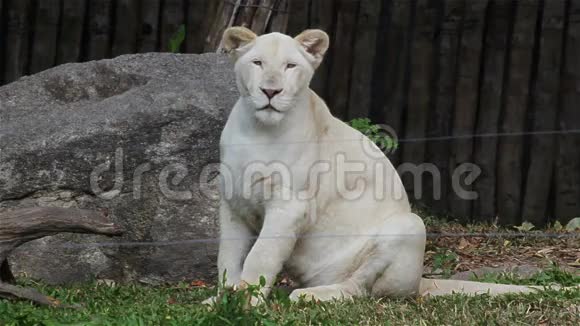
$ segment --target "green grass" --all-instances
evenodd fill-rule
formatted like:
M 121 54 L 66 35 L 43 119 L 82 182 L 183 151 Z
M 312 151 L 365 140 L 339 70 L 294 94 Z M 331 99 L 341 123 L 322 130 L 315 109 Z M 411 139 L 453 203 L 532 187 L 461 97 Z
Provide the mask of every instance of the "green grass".
M 551 268 L 537 273 L 528 278 L 523 278 L 513 273 L 486 274 L 481 277 L 473 277 L 472 280 L 482 282 L 521 285 L 532 285 L 549 286 L 553 284 L 568 287 L 580 284 L 580 275 L 575 275 L 560 269 L 555 265 Z
M 0 299 L 0 325 L 303 325 L 361 325 L 505 325 L 509 324 L 528 325 L 546 324 L 559 325 L 578 325 L 580 309 L 580 289 L 561 291 L 548 290 L 526 295 L 509 295 L 497 297 L 482 296 L 470 297 L 457 295 L 430 299 L 358 299 L 353 302 L 307 303 L 291 303 L 283 292 L 277 292 L 266 304 L 256 308 L 246 309 L 244 293 L 227 292 L 217 306 L 212 310 L 199 303 L 216 291 L 204 288 L 192 288 L 185 284 L 163 287 L 153 287 L 138 285 L 125 285 L 113 286 L 90 284 L 68 287 L 54 287 L 28 282 L 27 286 L 33 286 L 67 304 L 81 303 L 85 309 L 59 309 L 44 307 L 37 307 L 25 302 L 13 303 Z M 506 274 L 494 277 L 486 276 L 485 281 L 504 282 L 523 284 L 547 284 L 563 282 L 567 285 L 578 284 L 578 278 L 560 270 L 554 269 L 525 280 L 516 278 Z

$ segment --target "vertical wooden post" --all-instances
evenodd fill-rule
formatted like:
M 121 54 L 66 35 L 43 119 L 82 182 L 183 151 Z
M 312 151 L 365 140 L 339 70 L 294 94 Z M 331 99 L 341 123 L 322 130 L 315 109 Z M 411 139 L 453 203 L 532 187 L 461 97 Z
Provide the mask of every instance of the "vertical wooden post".
M 252 30 L 252 24 L 254 16 L 260 5 L 261 0 L 244 0 L 242 3 L 242 7 L 238 14 L 235 18 L 234 26 L 242 26 Z
M 257 1 L 251 0 L 222 0 L 219 5 L 217 16 L 212 25 L 211 30 L 206 40 L 205 51 L 220 51 L 220 44 L 223 32 L 230 26 L 239 25 L 249 28 L 259 35 L 267 32 L 269 28 L 274 31 L 285 32 L 289 17 L 288 12 L 289 0 L 261 0 Z M 307 13 L 300 13 L 299 16 L 307 15 Z
M 4 25 L 3 21 L 4 13 L 4 0 L 0 0 L 0 85 L 2 85 L 4 81 L 4 54 L 6 46 L 5 40 Z
M 218 1 L 196 0 L 188 0 L 188 5 L 186 13 L 186 19 L 187 23 L 186 30 L 186 53 L 201 53 L 203 52 L 205 40 L 209 32 L 212 22 L 216 15 L 215 11 L 218 5 Z
M 255 13 L 252 17 L 252 21 L 250 23 L 251 29 L 258 35 L 265 33 L 268 26 L 272 18 L 273 11 L 275 4 L 276 6 L 276 1 L 272 0 L 263 0 L 259 2 L 259 8 L 255 9 Z
M 348 119 L 369 117 L 371 106 L 372 92 L 371 92 L 374 73 L 375 61 L 375 57 L 377 53 L 377 32 L 379 25 L 379 20 L 382 7 L 382 2 L 373 0 L 369 1 L 362 0 L 360 6 L 355 32 L 354 49 L 354 56 L 352 64 L 352 72 L 349 101 L 347 115 Z
M 437 26 L 437 18 L 439 14 L 438 2 L 433 0 L 418 0 L 416 6 L 413 11 L 415 16 L 411 47 L 408 53 L 410 62 L 408 98 L 406 117 L 403 116 L 404 106 L 396 102 L 386 114 L 388 119 L 393 119 L 404 120 L 400 126 L 400 136 L 409 139 L 420 139 L 426 137 L 428 117 L 434 103 L 434 97 L 433 86 L 436 62 L 435 57 L 435 38 Z M 419 165 L 425 162 L 425 151 L 428 143 L 424 141 L 406 142 L 401 144 L 401 162 Z M 406 189 L 410 193 L 414 193 L 414 176 L 407 173 L 401 176 Z M 394 16 L 405 16 L 393 8 L 393 20 L 398 19 Z M 399 33 L 399 28 L 393 28 L 392 33 Z M 392 63 L 399 65 L 406 61 L 396 61 Z M 395 47 L 386 51 L 398 51 Z M 390 42 L 389 46 L 395 46 L 395 42 Z M 397 83 L 402 83 L 404 79 L 399 79 Z M 391 94 L 400 97 L 400 94 Z M 389 79 L 389 74 L 384 77 Z
M 537 78 L 532 96 L 533 122 L 533 131 L 538 132 L 556 130 L 558 110 L 560 106 L 559 99 L 562 61 L 564 28 L 566 0 L 551 0 L 545 2 L 542 22 L 538 68 Z M 556 152 L 556 137 L 552 135 L 537 135 L 531 137 L 530 164 L 528 171 L 522 213 L 522 218 L 537 226 L 544 225 L 549 221 L 545 219 L 548 215 L 548 200 L 552 183 L 554 160 Z
M 57 49 L 57 57 L 56 61 L 58 65 L 70 62 L 77 62 L 81 59 L 81 55 L 83 39 L 86 5 L 86 0 L 63 0 L 59 38 L 59 43 Z
M 333 58 L 332 63 L 332 68 L 330 72 L 329 87 L 329 92 L 334 95 L 328 99 L 330 109 L 335 116 L 343 119 L 347 118 L 348 100 L 350 85 L 351 71 L 350 67 L 353 62 L 353 53 L 354 31 L 359 3 L 359 1 L 345 0 L 337 0 L 338 9 L 338 13 L 335 33 Z
M 97 60 L 110 57 L 111 53 L 112 20 L 113 6 L 113 0 L 101 0 L 99 1 L 88 1 L 89 9 L 89 21 L 87 55 L 86 60 Z
M 154 52 L 159 50 L 159 42 L 160 6 L 161 0 L 142 0 L 141 7 L 141 24 L 139 28 L 141 32 L 138 39 L 138 51 L 141 53 Z
M 560 130 L 576 130 L 576 133 L 564 133 L 558 137 L 558 148 L 555 175 L 555 216 L 564 222 L 572 218 L 580 216 L 580 135 L 578 131 L 580 127 L 580 112 L 579 108 L 580 98 L 580 90 L 578 86 L 580 79 L 580 0 L 571 0 L 568 12 L 568 26 L 566 34 L 565 63 L 563 70 L 562 91 L 562 105 L 558 121 Z
M 139 5 L 138 0 L 117 0 L 116 5 L 116 15 L 114 33 L 113 37 L 112 56 L 115 57 L 124 54 L 134 53 L 137 49 L 137 36 L 139 33 Z
M 161 34 L 160 47 L 159 52 L 168 52 L 170 49 L 170 42 L 171 38 L 175 35 L 181 26 L 184 22 L 184 7 L 183 0 L 164 0 L 163 5 L 162 11 L 161 26 L 160 25 Z
M 327 96 L 328 88 L 328 80 L 330 72 L 330 67 L 334 52 L 334 35 L 335 7 L 336 3 L 335 0 L 313 0 L 310 15 L 310 27 L 315 28 L 322 29 L 328 34 L 331 41 L 331 45 L 323 62 L 316 72 L 311 84 L 311 88 L 320 96 L 325 100 L 329 97 Z
M 279 0 L 277 10 L 274 14 L 268 32 L 277 32 L 286 33 L 289 19 L 289 0 Z
M 407 105 L 407 94 L 409 87 L 410 62 L 413 53 L 411 49 L 413 36 L 412 32 L 413 28 L 412 24 L 414 12 L 415 2 L 406 0 L 393 0 L 389 6 L 384 5 L 381 14 L 381 21 L 378 32 L 378 50 L 381 57 L 377 57 L 376 68 L 377 73 L 373 79 L 373 102 L 371 106 L 371 115 L 373 119 L 387 125 L 397 133 L 399 138 L 404 138 L 404 112 Z M 396 167 L 401 159 L 401 151 L 399 150 L 388 156 Z M 418 22 L 422 18 L 418 18 L 417 24 L 421 25 L 425 32 L 431 31 L 431 37 L 434 32 L 434 28 L 430 29 L 427 25 L 431 23 L 427 21 Z M 425 5 L 427 12 L 423 13 L 427 16 L 432 14 Z M 400 144 L 402 148 L 408 144 Z M 415 129 L 420 130 L 420 125 Z
M 501 133 L 520 133 L 524 131 L 527 112 L 529 104 L 529 87 L 533 62 L 533 57 L 535 45 L 535 32 L 539 9 L 539 2 L 535 0 L 521 0 L 516 2 L 516 14 L 512 38 L 509 71 L 506 92 L 506 101 L 501 123 Z M 499 148 L 497 187 L 498 211 L 501 223 L 511 225 L 521 223 L 521 212 L 523 177 L 524 166 L 523 161 L 523 136 L 500 137 Z
M 241 0 L 221 0 L 217 11 L 217 15 L 213 22 L 210 32 L 206 40 L 205 51 L 208 52 L 216 51 L 219 46 L 224 32 L 230 25 L 230 23 L 235 16 L 241 5 Z
M 503 102 L 504 90 L 504 81 L 507 69 L 508 49 L 508 41 L 510 33 L 510 21 L 512 16 L 513 6 L 512 0 L 492 0 L 488 11 L 487 28 L 484 47 L 482 83 L 480 87 L 479 104 L 479 110 L 477 118 L 476 134 L 496 134 L 498 130 L 499 119 Z M 482 173 L 474 185 L 474 191 L 480 196 L 473 206 L 473 214 L 479 221 L 490 221 L 496 217 L 496 164 L 498 137 L 491 137 L 475 138 L 474 163 L 481 168 Z
M 4 63 L 3 67 L 4 73 L 4 82 L 8 83 L 16 80 L 25 74 L 28 63 L 29 51 L 29 35 L 30 23 L 28 14 L 30 9 L 31 0 L 7 0 L 5 4 L 5 12 L 6 21 L 4 26 L 6 26 L 4 42 L 6 46 L 4 54 Z
M 309 10 L 310 0 L 289 0 L 289 7 L 290 13 L 289 17 L 287 34 L 292 36 L 296 36 L 309 26 Z M 338 4 L 341 0 L 334 0 Z M 311 0 L 314 1 L 319 1 L 317 0 Z M 354 1 L 359 1 L 357 0 L 351 0 Z
M 35 11 L 34 35 L 32 39 L 32 46 L 30 68 L 30 73 L 33 74 L 45 70 L 54 66 L 56 61 L 56 53 L 58 37 L 61 8 L 59 0 L 44 0 L 38 2 Z
M 460 30 L 463 18 L 465 6 L 465 0 L 444 0 L 444 14 L 439 35 L 438 54 L 438 70 L 436 86 L 436 100 L 434 108 L 429 114 L 428 137 L 447 137 L 451 135 L 452 125 L 452 120 L 455 104 L 457 73 L 459 50 Z M 439 184 L 431 182 L 430 176 L 425 182 L 428 199 L 430 203 L 429 207 L 436 213 L 448 213 L 448 206 L 447 197 L 453 190 L 451 186 L 451 172 L 449 166 L 449 156 L 452 142 L 446 139 L 442 140 L 429 141 L 427 148 L 427 161 L 437 166 L 440 176 Z M 439 192 L 441 196 L 437 198 Z
M 477 113 L 482 49 L 483 45 L 483 33 L 485 25 L 485 17 L 488 1 L 484 0 L 467 2 L 460 44 L 460 51 L 457 83 L 456 88 L 455 110 L 453 128 L 453 135 L 459 137 L 474 134 Z M 453 140 L 450 158 L 450 168 L 452 172 L 461 164 L 472 162 L 473 138 L 458 138 Z M 469 221 L 472 216 L 472 201 L 460 197 L 453 191 L 448 194 L 451 214 L 465 222 Z M 471 192 L 471 185 L 462 184 L 462 188 Z

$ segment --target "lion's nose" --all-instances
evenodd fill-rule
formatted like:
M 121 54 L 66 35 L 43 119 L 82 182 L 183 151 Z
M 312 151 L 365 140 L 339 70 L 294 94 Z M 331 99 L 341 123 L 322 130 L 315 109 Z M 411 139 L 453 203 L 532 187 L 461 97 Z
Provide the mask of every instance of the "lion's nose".
M 274 97 L 278 94 L 282 92 L 282 89 L 267 89 L 261 88 L 262 92 L 269 98 L 267 99 L 271 99 Z

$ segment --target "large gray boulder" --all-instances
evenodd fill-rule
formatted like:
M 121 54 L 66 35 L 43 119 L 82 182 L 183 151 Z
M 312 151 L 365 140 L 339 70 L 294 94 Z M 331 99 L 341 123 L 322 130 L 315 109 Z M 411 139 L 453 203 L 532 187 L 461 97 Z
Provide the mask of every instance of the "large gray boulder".
M 238 96 L 231 64 L 225 57 L 212 54 L 198 55 L 142 54 L 122 56 L 111 60 L 65 65 L 25 78 L 0 88 L 0 211 L 20 207 L 47 206 L 88 208 L 107 208 L 115 221 L 125 228 L 126 234 L 118 239 L 80 235 L 60 235 L 33 242 L 16 251 L 11 259 L 14 270 L 51 283 L 76 282 L 98 278 L 122 281 L 169 282 L 192 279 L 210 279 L 214 277 L 217 248 L 217 194 L 215 166 L 219 161 L 218 140 L 228 113 Z

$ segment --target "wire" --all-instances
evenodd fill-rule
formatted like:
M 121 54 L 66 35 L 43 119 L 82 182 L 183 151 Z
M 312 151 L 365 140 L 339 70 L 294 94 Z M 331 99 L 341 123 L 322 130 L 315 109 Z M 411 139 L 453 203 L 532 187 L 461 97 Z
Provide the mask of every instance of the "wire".
M 220 242 L 220 238 L 201 238 L 197 239 L 168 241 L 161 241 L 141 242 L 137 241 L 131 242 L 109 242 L 87 243 L 82 244 L 69 242 L 62 244 L 51 244 L 51 247 L 72 248 L 114 247 L 154 247 L 216 243 Z M 495 238 L 541 238 L 564 239 L 580 239 L 580 233 L 565 234 L 559 233 L 539 233 L 427 233 L 426 238 L 439 238 L 454 237 L 461 238 L 472 237 Z M 414 237 L 419 236 L 414 234 L 399 234 L 395 235 L 391 234 L 312 234 L 293 237 L 298 239 L 351 238 L 355 237 L 374 238 L 399 237 L 403 236 Z M 257 240 L 258 236 L 243 238 L 230 238 L 222 239 L 225 241 L 238 241 L 246 239 Z M 286 238 L 290 237 L 279 236 L 262 237 L 259 238 L 265 240 L 273 240 Z
M 417 138 L 398 139 L 397 143 L 411 143 L 437 141 L 446 141 L 460 139 L 491 138 L 494 137 L 509 137 L 532 136 L 541 136 L 576 134 L 580 134 L 580 129 L 571 129 L 567 130 L 556 130 L 544 131 L 522 132 L 489 133 L 479 134 L 472 134 L 448 136 L 441 136 Z M 309 141 L 299 141 L 295 142 L 262 143 L 236 143 L 225 145 L 226 146 L 269 146 L 278 145 L 283 146 L 297 144 L 309 144 L 314 143 Z M 355 139 L 332 140 L 321 142 L 316 142 L 316 144 L 339 143 L 360 142 L 361 138 Z M 51 153 L 66 152 L 78 152 L 80 149 L 58 150 L 54 150 L 51 148 L 47 148 Z M 13 150 L 20 149 L 27 150 L 23 147 L 5 147 L 0 150 L 0 155 L 2 154 L 2 150 Z M 191 148 L 202 149 L 213 148 L 216 146 L 198 146 L 194 144 Z M 141 144 L 138 146 L 133 145 L 129 148 L 149 148 L 150 146 L 145 144 Z

